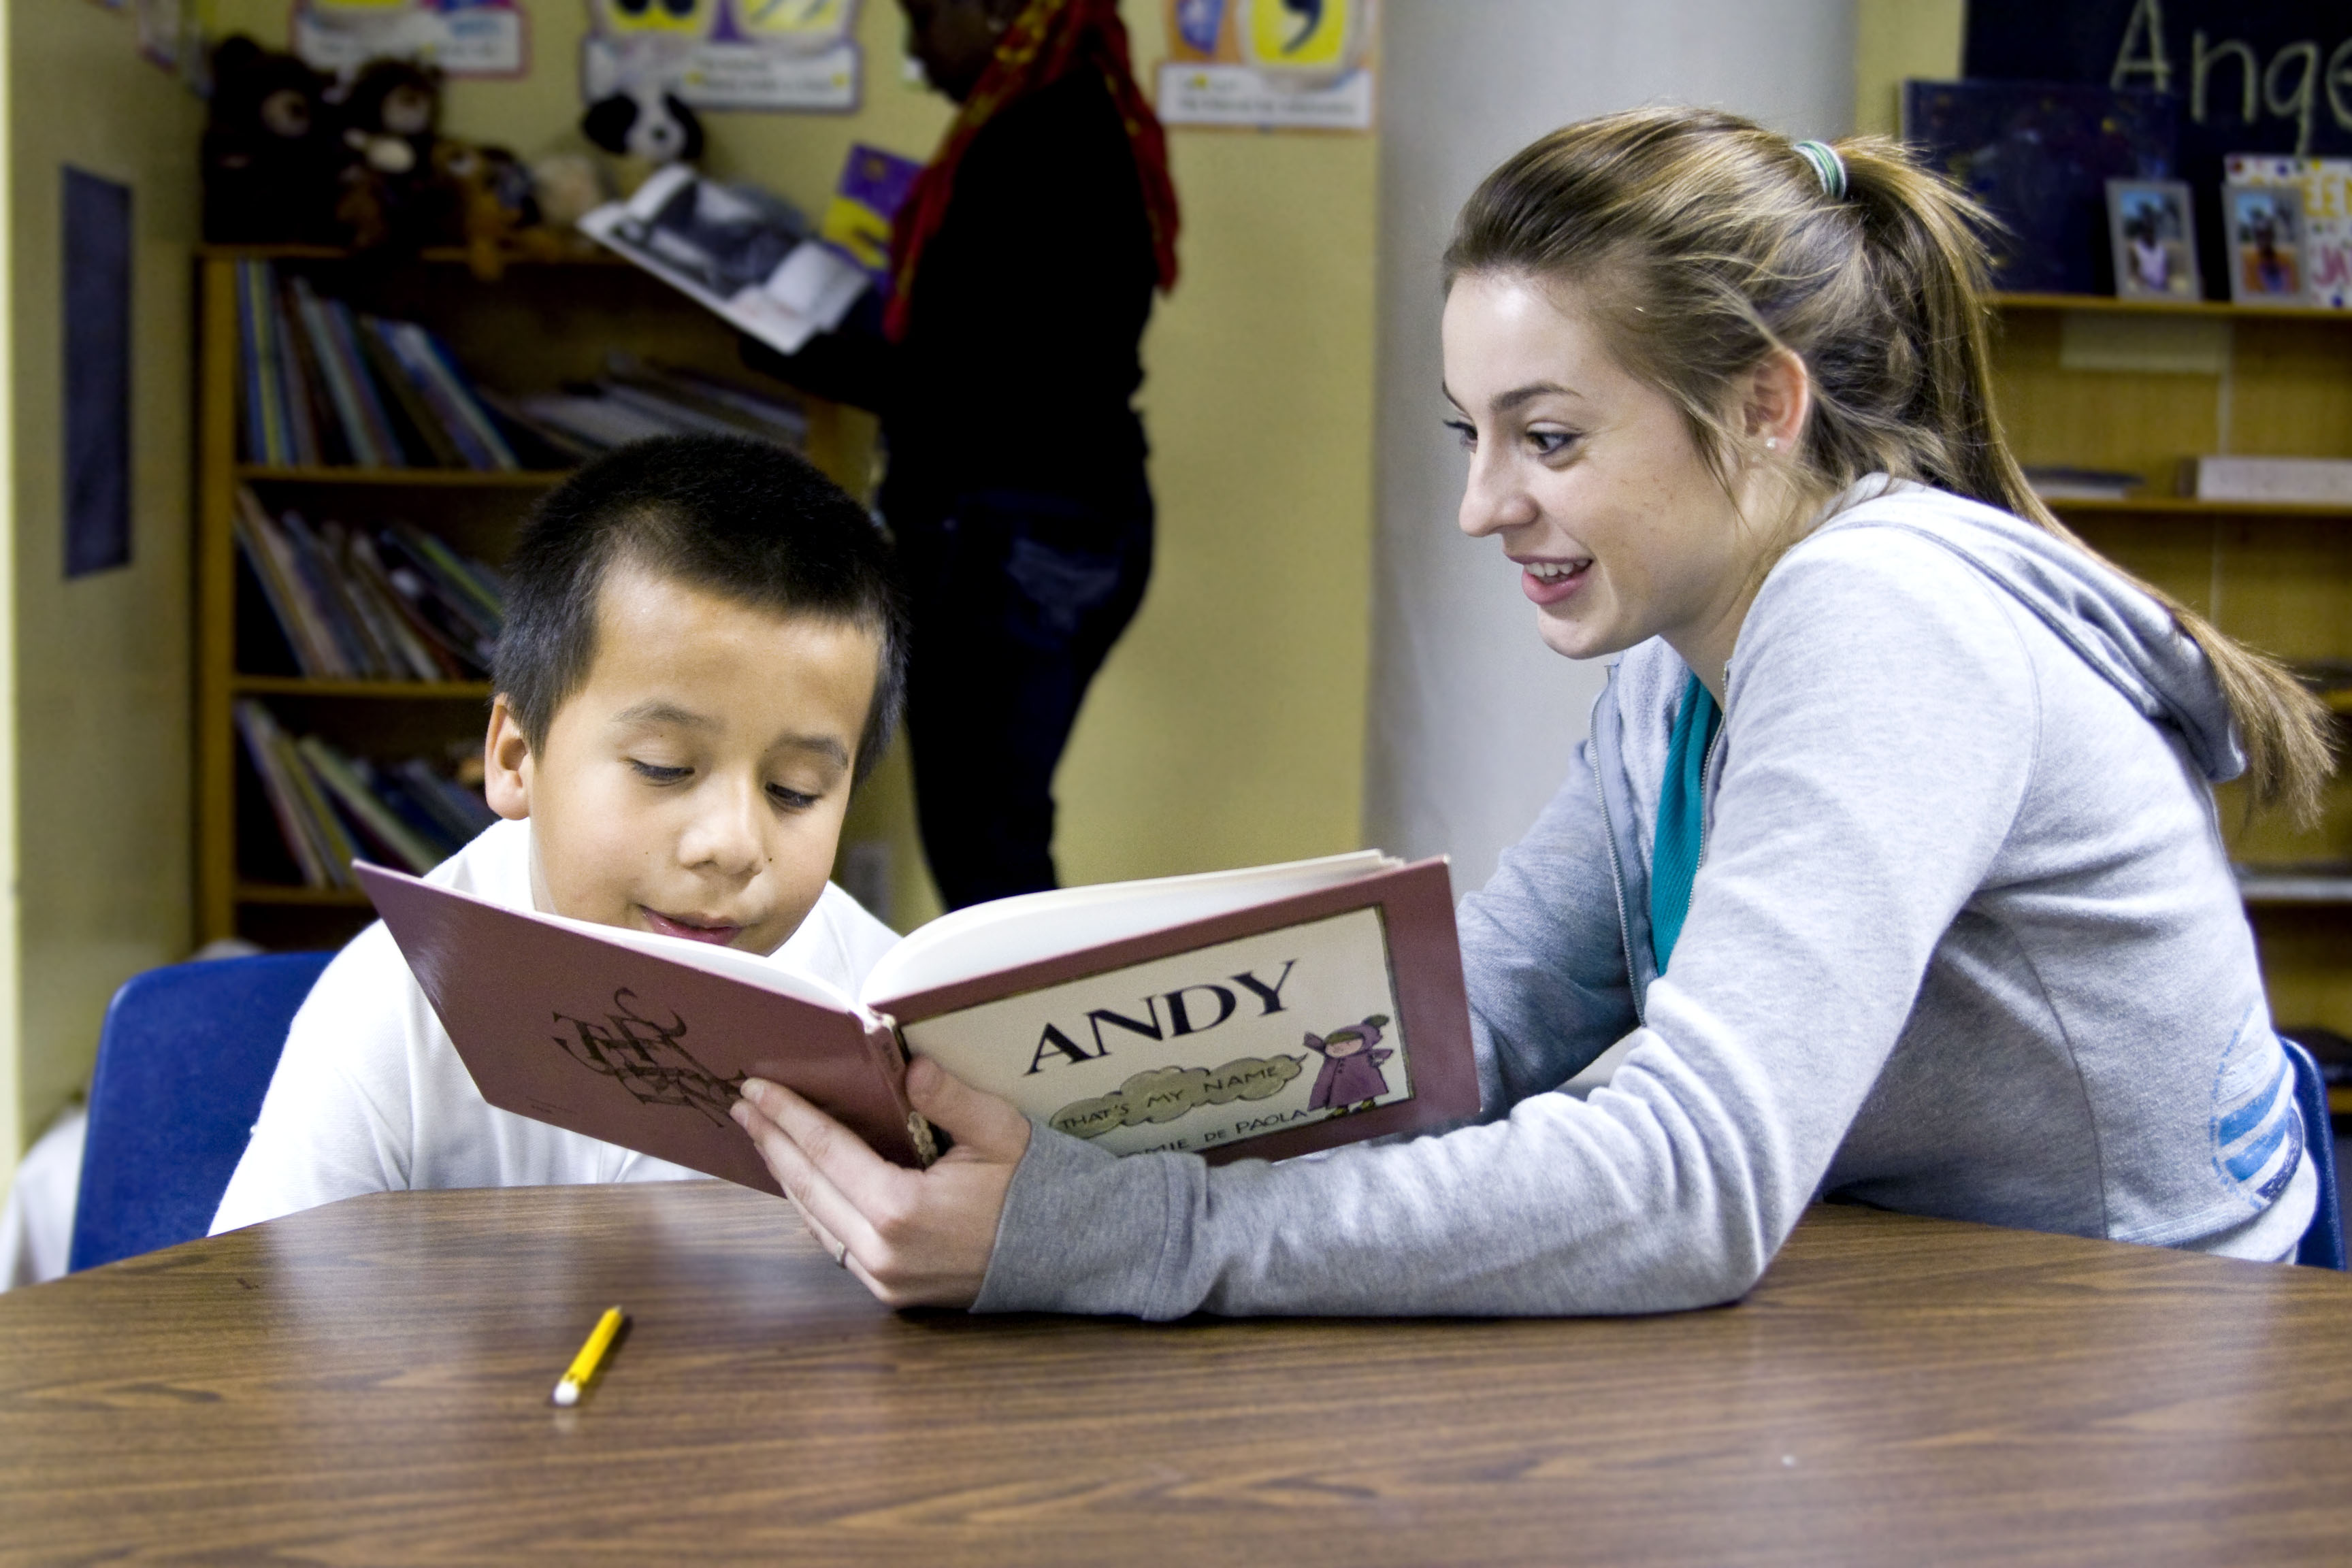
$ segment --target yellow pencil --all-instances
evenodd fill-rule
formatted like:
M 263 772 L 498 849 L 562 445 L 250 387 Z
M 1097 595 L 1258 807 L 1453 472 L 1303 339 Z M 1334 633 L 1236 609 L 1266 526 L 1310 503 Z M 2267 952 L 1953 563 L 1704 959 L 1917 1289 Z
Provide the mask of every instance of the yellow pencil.
M 567 1407 L 577 1404 L 583 1387 L 593 1374 L 625 1320 L 622 1309 L 614 1305 L 604 1312 L 553 1391 L 552 1399 L 555 1405 Z

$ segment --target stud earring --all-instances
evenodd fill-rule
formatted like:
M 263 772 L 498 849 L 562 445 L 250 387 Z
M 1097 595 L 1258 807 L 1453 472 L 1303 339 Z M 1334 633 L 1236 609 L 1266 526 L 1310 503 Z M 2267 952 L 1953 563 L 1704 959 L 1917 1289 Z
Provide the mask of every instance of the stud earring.
M 1776 450 L 1779 443 L 1777 437 L 1768 437 L 1764 444 L 1767 450 Z

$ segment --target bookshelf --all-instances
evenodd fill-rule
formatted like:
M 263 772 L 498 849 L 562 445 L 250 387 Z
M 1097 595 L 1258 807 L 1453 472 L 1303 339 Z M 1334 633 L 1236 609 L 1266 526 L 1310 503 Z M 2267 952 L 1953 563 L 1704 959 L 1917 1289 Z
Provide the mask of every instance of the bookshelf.
M 241 936 L 274 948 L 330 946 L 345 940 L 371 917 L 364 897 L 351 889 L 306 885 L 237 731 L 236 704 L 257 702 L 289 736 L 315 735 L 354 757 L 452 757 L 479 746 L 491 686 L 483 679 L 398 679 L 304 675 L 236 540 L 240 490 L 250 490 L 268 514 L 289 510 L 360 532 L 408 524 L 460 554 L 493 563 L 503 560 L 528 510 L 565 471 L 256 464 L 240 438 L 239 263 L 264 261 L 364 310 L 424 324 L 448 344 L 475 383 L 507 395 L 539 393 L 597 377 L 614 353 L 745 380 L 732 329 L 650 278 L 602 254 L 517 262 L 493 279 L 475 276 L 461 251 L 432 251 L 400 263 L 307 247 L 203 247 L 197 253 L 195 782 L 198 940 Z M 811 460 L 857 495 L 866 492 L 872 433 L 867 416 L 803 396 Z
M 2139 472 L 2149 484 L 2124 500 L 2053 500 L 2053 510 L 2100 552 L 2189 604 L 2231 635 L 2294 664 L 2352 662 L 2352 506 L 2254 504 L 2189 500 L 2171 494 L 2181 458 L 2212 453 L 2352 458 L 2352 311 L 2021 294 L 2000 297 L 1997 372 L 2000 416 L 2022 463 Z M 2352 782 L 2337 779 L 2317 827 L 2303 832 L 2275 814 L 2252 812 L 2236 785 L 2221 790 L 2221 820 L 2233 859 L 2250 869 L 2244 888 L 2276 1020 L 2283 1028 L 2316 1025 L 2352 1036 Z M 2337 714 L 2352 716 L 2352 690 L 2328 694 Z

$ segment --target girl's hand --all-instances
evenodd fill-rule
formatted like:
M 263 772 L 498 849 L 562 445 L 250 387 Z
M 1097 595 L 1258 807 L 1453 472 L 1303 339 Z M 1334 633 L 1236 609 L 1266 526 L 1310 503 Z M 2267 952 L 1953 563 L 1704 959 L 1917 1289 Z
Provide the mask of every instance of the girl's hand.
M 971 1088 L 926 1058 L 917 1058 L 908 1072 L 908 1097 L 915 1109 L 954 1139 L 954 1147 L 926 1171 L 909 1171 L 880 1158 L 853 1132 L 791 1090 L 766 1080 L 748 1079 L 731 1113 L 757 1144 L 768 1167 L 823 1246 L 887 1305 L 967 1307 L 976 1299 L 986 1273 L 1007 1191 L 1030 1139 L 1030 1123 L 1009 1101 Z

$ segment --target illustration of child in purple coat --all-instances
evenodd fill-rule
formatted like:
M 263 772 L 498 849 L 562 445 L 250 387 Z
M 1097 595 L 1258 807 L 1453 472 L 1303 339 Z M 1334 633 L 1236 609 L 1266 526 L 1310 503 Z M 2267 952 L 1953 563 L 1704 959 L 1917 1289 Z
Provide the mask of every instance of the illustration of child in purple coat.
M 1309 1108 L 1328 1110 L 1334 1116 L 1372 1109 L 1376 1100 L 1390 1090 L 1379 1064 L 1394 1054 L 1390 1048 L 1376 1048 L 1390 1020 L 1386 1015 L 1372 1015 L 1360 1024 L 1336 1029 L 1327 1037 L 1306 1034 L 1304 1045 L 1325 1058 L 1309 1100 Z

